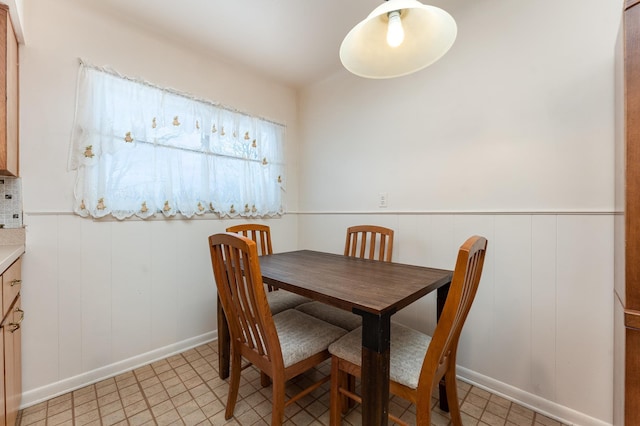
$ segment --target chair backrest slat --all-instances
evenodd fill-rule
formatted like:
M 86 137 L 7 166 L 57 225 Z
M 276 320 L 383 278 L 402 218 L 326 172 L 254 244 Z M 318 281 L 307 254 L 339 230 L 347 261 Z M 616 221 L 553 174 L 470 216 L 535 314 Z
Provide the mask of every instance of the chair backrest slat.
M 373 225 L 360 225 L 347 228 L 347 232 L 345 244 L 344 255 L 366 259 L 390 262 L 392 258 L 394 232 L 392 229 Z
M 437 324 L 423 363 L 418 387 L 429 386 L 433 387 L 440 379 L 437 372 L 447 368 L 449 362 L 455 363 L 456 353 L 460 335 L 476 294 L 482 273 L 487 244 L 485 237 L 473 236 L 466 240 L 459 250 L 448 295 L 442 312 Z

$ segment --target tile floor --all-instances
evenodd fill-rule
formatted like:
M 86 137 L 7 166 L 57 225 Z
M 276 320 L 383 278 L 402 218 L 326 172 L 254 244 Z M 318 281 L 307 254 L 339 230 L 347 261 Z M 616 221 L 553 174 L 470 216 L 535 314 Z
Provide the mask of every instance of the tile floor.
M 239 398 L 233 419 L 225 421 L 223 412 L 229 385 L 217 376 L 217 342 L 212 342 L 57 397 L 22 410 L 18 416 L 18 426 L 91 425 L 269 425 L 271 414 L 271 388 L 261 388 L 259 372 L 252 366 L 243 371 Z M 459 381 L 459 395 L 464 425 L 498 425 L 561 426 L 558 422 L 486 391 Z M 285 426 L 315 426 L 328 425 L 329 383 L 286 408 Z M 328 360 L 315 370 L 292 380 L 287 389 L 292 393 L 320 375 L 329 373 L 330 365 Z M 411 421 L 416 418 L 414 408 L 400 399 L 392 398 L 389 409 L 401 419 Z M 361 426 L 360 412 L 357 406 L 345 416 L 343 424 L 349 426 Z M 434 425 L 450 425 L 448 416 L 436 407 L 432 419 Z

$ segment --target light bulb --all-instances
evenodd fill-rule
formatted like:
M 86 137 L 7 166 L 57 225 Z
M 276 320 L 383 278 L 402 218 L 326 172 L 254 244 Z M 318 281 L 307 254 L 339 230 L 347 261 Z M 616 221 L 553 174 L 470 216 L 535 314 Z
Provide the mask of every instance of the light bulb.
M 388 18 L 387 41 L 388 45 L 392 47 L 397 47 L 403 42 L 404 38 L 404 31 L 402 26 L 402 22 L 400 16 L 400 11 L 393 11 L 388 14 Z

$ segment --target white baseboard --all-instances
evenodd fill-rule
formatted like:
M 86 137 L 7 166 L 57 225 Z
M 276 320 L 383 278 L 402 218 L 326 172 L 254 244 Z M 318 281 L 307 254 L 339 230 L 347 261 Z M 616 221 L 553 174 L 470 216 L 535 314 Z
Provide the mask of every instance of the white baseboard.
M 217 339 L 217 330 L 179 342 L 127 359 L 90 371 L 52 383 L 42 387 L 22 392 L 21 409 L 28 407 L 69 392 L 100 381 L 151 363 L 209 342 Z
M 461 380 L 528 408 L 567 425 L 594 426 L 611 426 L 612 424 L 561 405 L 502 382 L 496 380 L 460 366 L 457 366 L 457 376 Z

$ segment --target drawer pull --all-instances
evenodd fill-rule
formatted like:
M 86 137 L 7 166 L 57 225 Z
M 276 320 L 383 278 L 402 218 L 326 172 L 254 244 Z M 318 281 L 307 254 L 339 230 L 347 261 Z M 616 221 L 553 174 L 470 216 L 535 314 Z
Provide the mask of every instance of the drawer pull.
M 18 285 L 21 285 L 21 279 L 15 279 L 11 281 L 10 284 L 11 287 Z
M 16 322 L 11 322 L 10 321 L 9 326 L 13 327 L 9 330 L 12 334 L 13 333 L 18 330 L 21 326 L 21 323 L 24 319 L 24 311 L 19 308 L 15 308 L 14 312 L 17 312 L 21 314 L 20 319 Z

